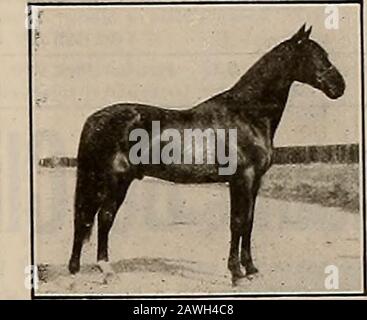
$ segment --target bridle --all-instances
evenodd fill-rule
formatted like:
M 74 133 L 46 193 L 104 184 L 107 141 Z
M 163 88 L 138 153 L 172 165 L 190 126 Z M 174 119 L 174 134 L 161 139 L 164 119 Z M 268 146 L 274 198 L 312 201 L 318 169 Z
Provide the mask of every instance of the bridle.
M 334 66 L 332 65 L 330 66 L 319 74 L 318 74 L 316 78 L 319 83 L 320 83 L 324 76 L 329 72 L 334 69 Z

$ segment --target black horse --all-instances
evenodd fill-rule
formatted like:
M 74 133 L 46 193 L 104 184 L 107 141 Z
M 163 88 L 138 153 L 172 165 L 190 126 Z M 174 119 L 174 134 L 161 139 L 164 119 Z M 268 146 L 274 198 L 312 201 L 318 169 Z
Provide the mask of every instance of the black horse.
M 298 32 L 269 51 L 245 73 L 233 87 L 191 108 L 182 110 L 171 110 L 152 106 L 133 103 L 119 103 L 104 108 L 91 115 L 84 124 L 79 146 L 75 201 L 74 240 L 69 267 L 70 272 L 74 274 L 80 270 L 80 259 L 83 242 L 89 237 L 95 217 L 98 211 L 98 254 L 97 259 L 103 271 L 108 265 L 108 235 L 116 214 L 124 200 L 128 189 L 133 180 L 149 176 L 180 183 L 195 183 L 228 182 L 230 191 L 231 212 L 230 224 L 231 238 L 228 265 L 234 283 L 240 278 L 244 277 L 240 265 L 245 267 L 246 275 L 258 272 L 253 263 L 250 244 L 254 213 L 255 202 L 261 179 L 272 163 L 273 138 L 283 113 L 292 83 L 296 81 L 308 84 L 322 91 L 331 99 L 336 99 L 344 94 L 345 84 L 342 76 L 329 60 L 327 52 L 317 43 L 309 38 L 311 31 L 303 25 Z M 184 128 L 235 128 L 237 132 L 237 169 L 233 175 L 219 175 L 217 169 L 218 165 L 162 164 L 145 164 L 133 165 L 129 159 L 129 134 L 133 128 L 143 128 L 151 133 L 152 121 L 160 121 L 161 129 L 174 128 L 182 132 Z

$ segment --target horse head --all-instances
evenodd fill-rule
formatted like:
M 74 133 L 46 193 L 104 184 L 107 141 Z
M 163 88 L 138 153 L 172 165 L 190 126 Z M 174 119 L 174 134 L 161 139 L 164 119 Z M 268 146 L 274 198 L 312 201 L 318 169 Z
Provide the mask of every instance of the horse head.
M 331 99 L 337 99 L 343 95 L 345 88 L 345 82 L 343 77 L 334 65 L 329 61 L 328 54 L 316 41 L 310 39 L 312 27 L 306 30 L 305 24 L 287 41 L 293 48 L 295 62 L 293 74 L 294 80 L 311 85 L 313 87 L 322 91 Z

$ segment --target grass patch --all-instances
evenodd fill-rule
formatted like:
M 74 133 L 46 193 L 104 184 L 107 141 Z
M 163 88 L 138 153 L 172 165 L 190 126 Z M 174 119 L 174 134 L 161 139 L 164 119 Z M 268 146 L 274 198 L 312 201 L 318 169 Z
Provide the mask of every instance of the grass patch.
M 359 164 L 335 164 L 315 163 L 306 165 L 299 164 L 289 165 L 274 165 L 265 175 L 260 193 L 263 196 L 292 201 L 301 201 L 311 203 L 315 203 L 330 207 L 339 207 L 352 212 L 359 212 Z

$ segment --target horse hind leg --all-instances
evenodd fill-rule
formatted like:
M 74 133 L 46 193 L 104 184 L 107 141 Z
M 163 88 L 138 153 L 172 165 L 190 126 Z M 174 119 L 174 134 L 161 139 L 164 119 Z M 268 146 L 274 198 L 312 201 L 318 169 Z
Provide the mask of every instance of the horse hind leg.
M 119 177 L 113 176 L 109 178 L 110 181 L 106 184 L 105 195 L 104 201 L 100 210 L 98 214 L 98 240 L 97 259 L 97 263 L 103 273 L 107 275 L 113 273 L 112 269 L 108 262 L 109 261 L 108 250 L 108 245 L 109 233 L 111 229 L 117 213 L 126 196 L 129 187 L 131 183 L 131 179 L 121 176 Z

